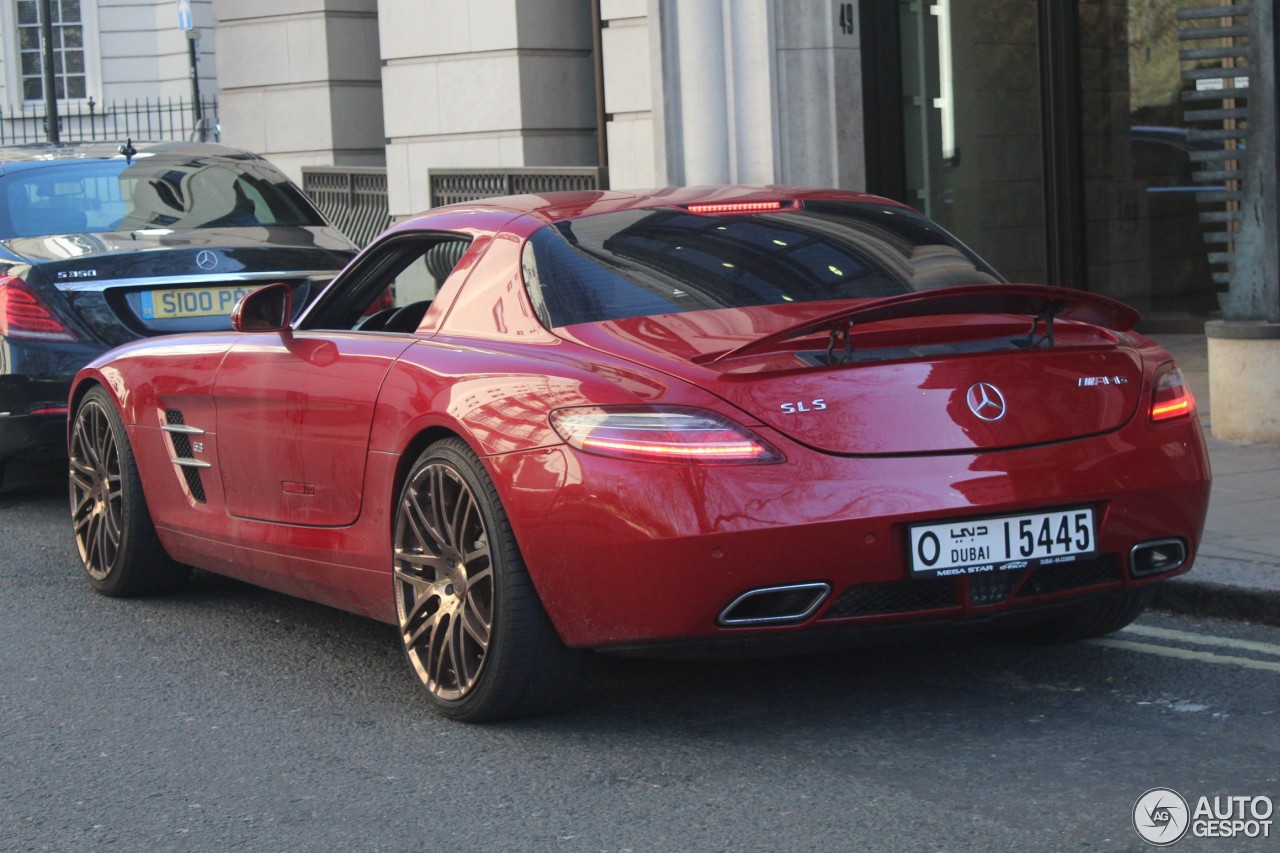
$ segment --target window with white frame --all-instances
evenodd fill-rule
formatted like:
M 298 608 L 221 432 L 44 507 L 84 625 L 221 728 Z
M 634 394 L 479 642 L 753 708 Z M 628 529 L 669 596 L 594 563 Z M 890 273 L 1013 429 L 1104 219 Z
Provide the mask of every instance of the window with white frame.
M 58 99 L 77 99 L 86 97 L 88 93 L 86 70 L 85 45 L 81 0 L 51 0 L 55 91 Z M 44 99 L 43 58 L 40 33 L 39 0 L 16 0 L 16 27 L 20 60 L 22 100 L 37 101 Z

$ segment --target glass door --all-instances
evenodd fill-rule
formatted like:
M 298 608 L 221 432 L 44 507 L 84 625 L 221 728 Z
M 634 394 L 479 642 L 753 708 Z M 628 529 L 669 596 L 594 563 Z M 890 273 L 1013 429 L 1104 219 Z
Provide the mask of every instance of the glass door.
M 1183 96 L 1204 84 L 1182 79 L 1184 70 L 1194 66 L 1180 60 L 1180 50 L 1199 45 L 1179 38 L 1178 8 L 1189 4 L 1175 0 L 1096 0 L 1080 4 L 1080 57 L 1083 121 L 1083 168 L 1087 279 L 1091 290 L 1123 300 L 1143 312 L 1147 326 L 1202 319 L 1217 309 L 1217 289 L 1210 264 L 1210 252 L 1223 250 L 1208 235 L 1220 228 L 1210 207 L 1230 192 L 1219 161 L 1203 156 L 1224 147 L 1219 134 L 1201 132 L 1187 122 L 1188 112 L 1194 120 L 1197 103 Z
M 1011 280 L 1069 285 L 1118 298 L 1143 311 L 1145 329 L 1191 330 L 1216 312 L 1237 219 L 1234 150 L 1239 103 L 1209 98 L 1212 87 L 1247 90 L 1248 79 L 1205 67 L 1200 58 L 1240 55 L 1233 39 L 1188 38 L 1188 27 L 1230 25 L 1214 8 L 1215 0 L 1077 0 L 864 0 L 862 6 L 867 169 L 871 189 L 919 207 L 985 256 Z
M 906 200 L 945 226 L 991 262 L 1011 281 L 1046 282 L 1046 231 L 1037 4 L 1019 0 L 900 0 L 896 4 L 900 57 L 902 119 Z

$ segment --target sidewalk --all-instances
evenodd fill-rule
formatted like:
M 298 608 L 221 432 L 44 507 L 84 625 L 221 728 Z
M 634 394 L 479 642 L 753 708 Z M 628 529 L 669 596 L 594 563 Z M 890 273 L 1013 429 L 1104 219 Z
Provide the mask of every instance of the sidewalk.
M 1201 333 L 1152 335 L 1174 356 L 1194 392 L 1209 451 L 1213 475 L 1212 495 L 1201 548 L 1191 572 L 1158 586 L 1155 608 L 1196 615 L 1241 618 L 1280 626 L 1280 444 L 1239 444 L 1214 438 L 1211 433 L 1211 403 L 1208 384 L 1207 341 Z

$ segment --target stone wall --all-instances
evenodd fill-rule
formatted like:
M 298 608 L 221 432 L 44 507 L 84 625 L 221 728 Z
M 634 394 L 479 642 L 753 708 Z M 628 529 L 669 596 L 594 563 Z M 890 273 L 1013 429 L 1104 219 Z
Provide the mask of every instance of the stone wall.
M 587 0 L 539 0 L 537 4 L 512 0 L 381 0 L 378 10 L 386 123 L 386 159 L 392 215 L 404 215 L 429 207 L 428 171 L 433 168 L 596 165 L 595 102 L 591 52 L 590 7 Z
M 220 108 L 224 141 L 265 154 L 295 180 L 299 180 L 302 165 L 382 165 L 384 139 L 378 41 L 378 6 L 376 0 L 213 0 L 218 22 L 218 76 L 222 91 Z
M 861 54 L 852 11 L 843 30 L 839 25 L 839 4 L 817 0 L 744 0 L 692 3 L 669 0 L 604 0 L 602 6 L 607 128 L 612 187 L 726 183 L 810 185 L 861 188 L 866 184 L 862 144 Z

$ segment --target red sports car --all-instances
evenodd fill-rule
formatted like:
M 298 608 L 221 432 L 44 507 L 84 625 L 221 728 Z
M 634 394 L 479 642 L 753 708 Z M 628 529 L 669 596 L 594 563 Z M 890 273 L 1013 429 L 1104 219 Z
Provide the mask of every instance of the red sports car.
M 1116 631 L 1140 614 L 1154 583 L 1188 570 L 1199 543 L 1210 489 L 1209 465 L 1191 394 L 1166 350 L 1131 330 L 1138 316 L 1124 304 L 1076 290 L 1008 283 L 963 244 L 915 211 L 882 199 L 840 191 L 733 187 L 521 196 L 439 208 L 395 226 L 359 255 L 292 324 L 289 287 L 272 284 L 243 298 L 230 331 L 152 339 L 120 346 L 79 372 L 70 398 L 70 486 L 73 529 L 91 584 L 109 596 L 174 589 L 194 566 L 397 624 L 408 659 L 437 711 L 471 721 L 547 712 L 568 703 L 585 684 L 593 650 L 657 651 L 726 645 L 736 650 L 843 641 L 883 629 L 959 623 L 1005 628 L 1037 641 L 1064 641 Z

